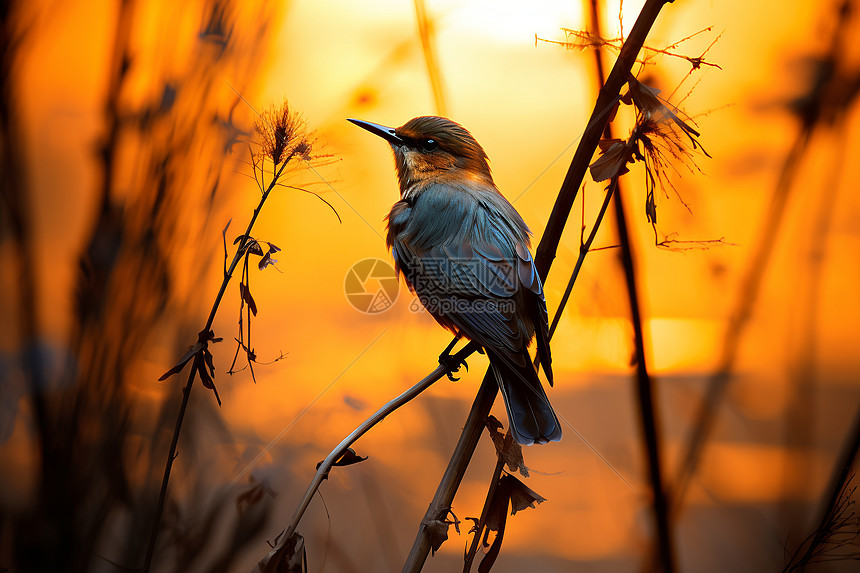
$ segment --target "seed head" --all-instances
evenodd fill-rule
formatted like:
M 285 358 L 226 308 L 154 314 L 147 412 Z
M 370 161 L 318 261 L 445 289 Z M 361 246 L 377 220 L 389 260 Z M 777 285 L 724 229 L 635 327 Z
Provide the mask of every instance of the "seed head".
M 307 132 L 307 123 L 299 114 L 291 112 L 287 101 L 279 106 L 275 106 L 262 113 L 255 126 L 255 130 L 260 138 L 260 144 L 264 155 L 273 161 L 276 166 L 283 161 L 289 161 L 293 156 L 298 155 L 306 160 L 310 158 L 313 143 Z

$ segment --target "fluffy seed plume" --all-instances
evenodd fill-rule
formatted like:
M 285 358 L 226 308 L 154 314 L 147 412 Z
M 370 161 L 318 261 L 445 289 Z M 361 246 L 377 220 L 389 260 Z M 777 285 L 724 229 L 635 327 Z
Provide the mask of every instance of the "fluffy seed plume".
M 288 161 L 297 155 L 307 160 L 311 157 L 313 142 L 307 131 L 306 121 L 298 114 L 291 111 L 286 101 L 279 106 L 275 106 L 262 113 L 255 126 L 263 153 L 267 157 L 272 160 L 275 165 Z

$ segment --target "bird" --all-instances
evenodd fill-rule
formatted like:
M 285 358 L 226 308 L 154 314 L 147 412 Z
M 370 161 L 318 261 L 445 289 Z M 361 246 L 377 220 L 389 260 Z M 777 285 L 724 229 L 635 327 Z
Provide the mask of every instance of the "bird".
M 528 348 L 534 337 L 538 359 L 551 387 L 553 383 L 546 304 L 542 283 L 529 250 L 531 232 L 519 213 L 495 186 L 485 151 L 465 127 L 445 117 L 420 115 L 395 128 L 355 119 L 348 121 L 386 140 L 393 150 L 400 195 L 387 216 L 387 245 L 393 255 L 396 272 L 440 325 L 457 335 L 439 360 L 454 372 L 460 365 L 451 363 L 450 350 L 462 336 L 484 349 L 503 397 L 512 436 L 521 445 L 541 444 L 561 440 L 561 426 L 534 367 Z

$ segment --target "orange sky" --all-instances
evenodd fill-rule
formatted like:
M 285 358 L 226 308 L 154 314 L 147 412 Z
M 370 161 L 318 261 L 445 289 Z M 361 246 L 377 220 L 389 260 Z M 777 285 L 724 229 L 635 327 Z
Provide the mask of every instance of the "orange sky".
M 272 537 L 283 527 L 318 461 L 349 431 L 378 407 L 431 371 L 450 336 L 425 313 L 410 311 L 411 296 L 402 284 L 393 308 L 373 316 L 356 311 L 344 295 L 344 280 L 352 264 L 369 257 L 387 260 L 384 217 L 398 194 L 388 146 L 344 121 L 349 116 L 393 126 L 436 111 L 411 2 L 297 0 L 272 9 L 267 48 L 244 65 L 222 70 L 207 97 L 216 110 L 230 106 L 236 87 L 247 101 L 236 108 L 237 123 L 247 130 L 258 111 L 287 98 L 308 120 L 328 161 L 289 180 L 321 194 L 343 218 L 310 195 L 283 188 L 272 194 L 252 234 L 279 246 L 278 271 L 252 272 L 252 289 L 259 310 L 253 338 L 260 361 L 288 354 L 283 362 L 258 368 L 256 386 L 247 373 L 224 376 L 232 358 L 238 295 L 232 285 L 213 327 L 226 340 L 214 349 L 222 417 L 234 438 L 212 450 L 214 491 L 243 471 L 270 478 L 279 494 Z M 857 111 L 847 114 L 841 135 L 819 134 L 805 160 L 735 370 L 738 374 L 693 487 L 678 535 L 680 560 L 691 571 L 724 571 L 733 562 L 717 558 L 742 536 L 773 545 L 750 549 L 746 572 L 778 567 L 786 532 L 773 522 L 780 500 L 816 500 L 857 404 L 860 331 L 860 229 L 855 184 L 834 150 L 857 156 Z M 658 48 L 710 26 L 676 51 L 696 57 L 719 35 L 705 58 L 723 69 L 703 68 L 686 80 L 672 100 L 694 119 L 711 159 L 698 156 L 698 170 L 680 169 L 673 182 L 693 212 L 689 213 L 671 194 L 657 198 L 661 234 L 689 240 L 724 238 L 727 244 L 679 252 L 656 248 L 643 209 L 642 172 L 635 167 L 624 183 L 640 281 L 648 356 L 659 398 L 669 474 L 675 466 L 705 377 L 716 365 L 725 328 L 761 232 L 761 222 L 797 124 L 778 106 L 803 88 L 793 62 L 825 48 L 829 2 L 678 2 L 666 5 L 647 43 Z M 566 424 L 562 443 L 526 449 L 526 463 L 536 471 L 527 484 L 550 501 L 511 518 L 496 572 L 515 571 L 520 558 L 533 557 L 543 571 L 570 570 L 566 563 L 602 561 L 633 572 L 650 536 L 649 495 L 639 439 L 631 374 L 632 330 L 616 250 L 589 254 L 552 344 L 557 383 L 548 395 Z M 448 115 L 469 129 L 489 154 L 496 183 L 532 228 L 536 245 L 595 98 L 591 53 L 535 42 L 535 36 L 562 41 L 561 27 L 582 29 L 586 13 L 576 2 L 427 1 Z M 40 259 L 48 261 L 42 294 L 45 336 L 60 343 L 67 328 L 76 254 L 85 238 L 99 174 L 93 156 L 112 36 L 113 2 L 67 4 L 38 12 L 38 29 L 21 82 Z M 443 380 L 362 439 L 355 448 L 370 461 L 333 473 L 324 490 L 332 521 L 315 500 L 302 526 L 315 565 L 329 532 L 341 552 L 382 568 L 381 554 L 404 558 L 454 444 L 487 362 L 476 355 L 457 384 Z M 248 174 L 247 149 L 241 144 L 224 167 L 225 188 L 211 217 L 188 211 L 176 258 L 196 260 L 195 272 L 181 275 L 176 309 L 189 332 L 203 323 L 220 279 L 220 231 L 232 216 L 228 239 L 241 233 L 259 196 Z M 199 14 L 154 1 L 142 11 L 131 44 L 141 54 L 123 101 L 145 101 L 160 88 L 159 74 L 187 73 L 198 57 L 190 30 L 199 26 Z M 814 446 L 807 451 L 785 448 L 779 438 L 795 392 L 790 382 L 809 338 L 810 252 L 819 244 L 825 249 L 816 300 Z M 155 384 L 186 340 L 150 340 L 137 357 L 140 395 L 178 399 L 177 381 Z M 489 440 L 481 443 L 453 508 L 459 518 L 479 514 L 494 461 Z M 551 317 L 554 313 L 579 249 L 580 197 L 576 204 L 545 288 Z M 689 70 L 687 61 L 663 57 L 647 68 L 651 83 L 670 95 Z M 450 570 L 468 540 L 452 534 L 425 571 Z M 837 186 L 834 213 L 824 236 L 813 234 L 825 185 Z M 589 181 L 585 193 L 587 226 L 598 209 L 602 186 Z M 22 422 L 0 452 L 10 461 L 24 445 Z M 604 24 L 611 34 L 618 34 L 618 3 L 610 1 Z M 374 519 L 390 520 L 395 539 L 376 540 Z M 642 2 L 624 1 L 624 31 L 628 33 Z M 594 245 L 615 244 L 610 216 Z M 804 484 L 785 478 L 800 466 L 809 467 Z M 332 556 L 326 571 L 351 570 Z M 249 565 L 266 552 L 264 545 L 244 559 Z M 255 21 L 252 9 L 241 13 L 242 26 Z M 14 464 L 6 461 L 2 475 L 12 480 Z M 198 386 L 196 399 L 214 400 Z M 500 402 L 493 413 L 507 424 Z M 374 508 L 373 487 L 384 493 Z M 762 518 L 751 525 L 746 510 Z

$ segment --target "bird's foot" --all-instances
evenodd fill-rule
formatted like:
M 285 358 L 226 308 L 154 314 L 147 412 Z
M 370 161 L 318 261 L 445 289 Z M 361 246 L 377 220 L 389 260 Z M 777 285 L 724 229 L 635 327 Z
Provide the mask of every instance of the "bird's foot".
M 439 357 L 439 363 L 446 368 L 449 380 L 454 381 L 460 380 L 452 375 L 458 371 L 461 365 L 465 367 L 468 373 L 468 365 L 466 362 L 466 358 L 476 351 L 482 354 L 484 353 L 483 348 L 474 342 L 470 342 L 454 355 L 450 353 L 453 344 L 448 347 Z
M 464 357 L 461 357 L 461 353 L 459 352 L 453 355 L 448 351 L 446 351 L 439 355 L 439 363 L 445 367 L 448 379 L 452 381 L 458 381 L 461 379 L 453 376 L 453 374 L 459 371 L 461 365 L 465 367 L 468 373 L 468 365 L 466 362 Z

